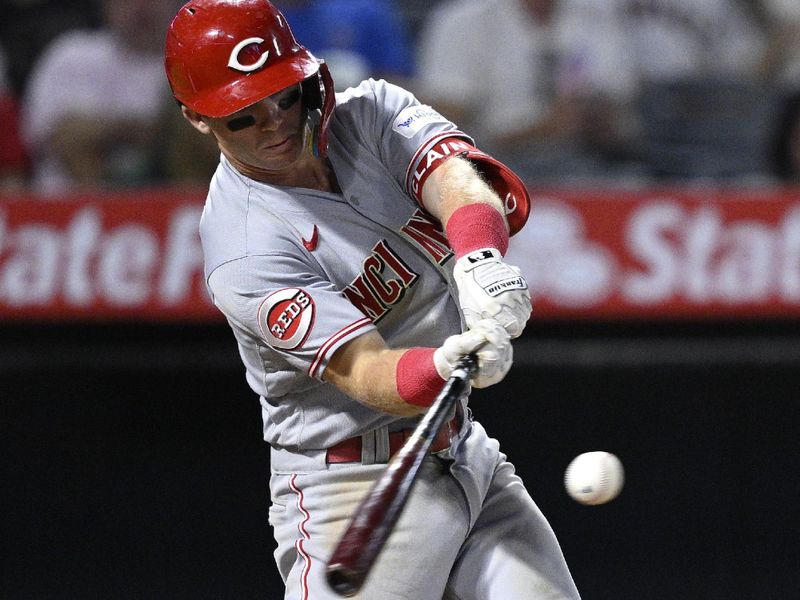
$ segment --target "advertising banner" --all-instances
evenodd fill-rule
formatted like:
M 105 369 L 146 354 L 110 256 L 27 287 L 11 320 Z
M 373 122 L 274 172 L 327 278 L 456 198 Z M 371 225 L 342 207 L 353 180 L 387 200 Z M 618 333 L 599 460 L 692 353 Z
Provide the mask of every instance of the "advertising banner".
M 572 189 L 532 190 L 533 206 L 527 226 L 513 239 L 506 259 L 521 268 L 531 287 L 536 318 L 635 319 L 652 318 L 677 319 L 800 317 L 800 188 L 773 188 L 753 190 L 682 189 L 591 190 Z M 7 195 L 0 198 L 0 319 L 7 321 L 118 320 L 222 322 L 204 287 L 198 225 L 205 193 L 159 189 L 98 195 L 80 195 L 48 199 Z
M 506 260 L 521 267 L 528 280 L 534 299 L 534 312 L 537 317 L 644 318 L 681 318 L 782 317 L 800 316 L 800 190 L 723 191 L 678 189 L 660 190 L 648 189 L 631 191 L 587 191 L 583 190 L 533 191 L 533 209 L 527 226 L 513 239 Z
M 157 190 L 124 194 L 72 197 L 44 200 L 33 198 L 6 198 L 0 201 L 0 320 L 138 320 L 173 321 L 222 320 L 211 303 L 203 282 L 202 257 L 198 229 L 203 199 L 202 194 Z

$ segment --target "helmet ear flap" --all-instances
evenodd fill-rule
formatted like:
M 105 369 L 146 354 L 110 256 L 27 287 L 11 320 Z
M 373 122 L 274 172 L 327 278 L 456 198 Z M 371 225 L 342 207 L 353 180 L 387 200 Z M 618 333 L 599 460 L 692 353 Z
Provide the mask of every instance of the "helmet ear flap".
M 302 95 L 304 107 L 309 110 L 321 110 L 323 105 L 322 94 L 322 84 L 320 74 L 317 73 L 312 76 L 302 81 L 301 84 Z
M 332 112 L 335 105 L 335 91 L 333 81 L 327 66 L 324 61 L 320 61 L 318 73 L 302 81 L 301 85 L 304 108 L 308 111 L 313 130 L 312 143 L 312 149 L 315 156 L 325 157 L 327 153 L 327 132 Z

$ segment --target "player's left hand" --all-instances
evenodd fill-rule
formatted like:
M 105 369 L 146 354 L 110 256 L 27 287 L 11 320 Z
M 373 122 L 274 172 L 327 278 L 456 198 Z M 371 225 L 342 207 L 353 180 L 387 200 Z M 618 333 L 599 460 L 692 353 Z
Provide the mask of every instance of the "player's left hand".
M 465 318 L 467 327 L 471 328 L 477 321 L 487 318 L 494 318 L 503 326 L 512 338 L 518 337 L 522 332 L 530 316 L 531 310 L 531 299 L 527 283 L 518 268 L 504 263 L 498 250 L 491 248 L 485 248 L 468 253 L 457 260 L 454 266 L 454 278 L 459 294 L 459 303 Z

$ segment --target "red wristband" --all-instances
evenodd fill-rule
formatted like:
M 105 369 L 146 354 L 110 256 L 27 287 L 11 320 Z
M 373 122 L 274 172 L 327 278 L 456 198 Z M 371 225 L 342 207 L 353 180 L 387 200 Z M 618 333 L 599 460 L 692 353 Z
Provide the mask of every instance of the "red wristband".
M 396 386 L 401 399 L 410 404 L 426 407 L 432 405 L 445 383 L 436 370 L 433 360 L 434 348 L 415 347 L 408 350 L 400 357 L 396 369 Z
M 496 248 L 503 256 L 507 252 L 509 240 L 509 235 L 504 216 L 500 212 L 490 205 L 482 203 L 463 206 L 454 211 L 448 220 L 445 228 L 447 237 L 457 259 L 475 250 L 486 248 Z

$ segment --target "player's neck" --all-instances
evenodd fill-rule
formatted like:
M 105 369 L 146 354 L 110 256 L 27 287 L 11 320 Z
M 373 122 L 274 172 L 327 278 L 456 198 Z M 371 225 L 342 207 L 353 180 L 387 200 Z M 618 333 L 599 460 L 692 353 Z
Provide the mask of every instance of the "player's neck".
M 242 174 L 254 180 L 269 184 L 290 187 L 300 187 L 328 192 L 338 193 L 341 191 L 335 174 L 329 162 L 325 159 L 309 156 L 304 156 L 287 168 L 279 171 L 271 171 L 257 168 L 238 161 L 234 157 L 228 156 L 229 162 Z

